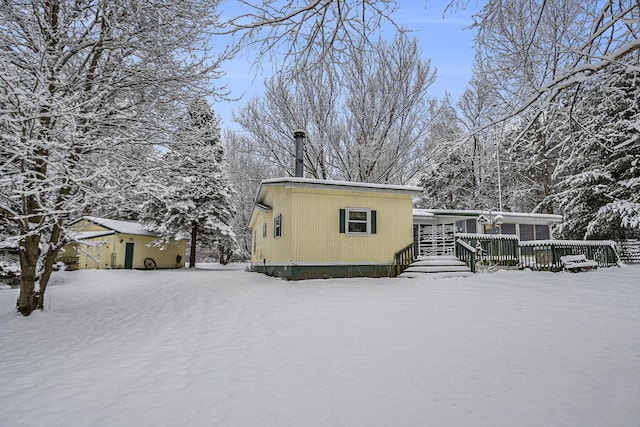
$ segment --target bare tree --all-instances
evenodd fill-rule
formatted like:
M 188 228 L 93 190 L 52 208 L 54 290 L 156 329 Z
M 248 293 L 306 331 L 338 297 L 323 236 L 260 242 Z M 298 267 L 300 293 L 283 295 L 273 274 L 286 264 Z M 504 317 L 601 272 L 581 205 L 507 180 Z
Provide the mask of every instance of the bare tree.
M 278 176 L 277 167 L 264 161 L 262 157 L 256 153 L 254 145 L 248 136 L 238 132 L 226 131 L 223 137 L 226 144 L 229 166 L 229 174 L 235 190 L 233 198 L 237 213 L 232 219 L 232 225 L 238 242 L 239 250 L 238 256 L 243 259 L 249 259 L 251 252 L 251 234 L 246 228 L 253 210 L 257 188 L 261 180 Z
M 20 241 L 21 286 L 17 309 L 26 316 L 34 309 L 43 307 L 44 293 L 59 249 L 67 240 L 64 223 L 69 216 L 82 211 L 99 181 L 114 178 L 105 158 L 126 155 L 126 145 L 156 142 L 172 131 L 184 104 L 220 74 L 217 68 L 222 57 L 211 58 L 207 53 L 209 37 L 217 19 L 215 12 L 216 1 L 183 0 L 178 1 L 17 0 L 0 3 L 0 154 L 0 208 L 3 217 L 17 225 Z
M 341 0 L 313 0 L 308 2 L 296 0 L 266 0 L 258 3 L 243 0 L 237 1 L 245 12 L 224 22 L 222 33 L 235 35 L 240 46 L 254 48 L 258 54 L 254 63 L 259 64 L 270 58 L 272 63 L 280 64 L 279 71 L 287 69 L 296 72 L 329 63 L 340 64 L 352 53 L 349 48 L 360 44 L 379 31 L 384 23 L 396 26 L 391 16 L 397 8 L 396 0 L 363 0 L 356 2 Z
M 329 67 L 315 72 L 300 74 L 295 78 L 278 75 L 267 82 L 264 96 L 251 99 L 234 118 L 250 133 L 255 146 L 255 152 L 267 163 L 276 166 L 282 174 L 293 174 L 292 166 L 294 157 L 293 130 L 305 129 L 307 137 L 305 144 L 305 170 L 308 175 L 322 180 L 334 175 L 334 168 L 329 164 L 328 153 L 331 146 L 337 145 L 340 134 L 337 130 L 340 115 L 337 108 L 341 92 L 336 80 L 336 75 Z
M 434 103 L 428 98 L 428 89 L 436 77 L 428 61 L 422 60 L 416 41 L 407 40 L 403 35 L 398 35 L 391 44 L 381 40 L 373 51 L 355 47 L 351 55 L 353 60 L 336 68 L 328 65 L 319 71 L 300 73 L 293 77 L 280 75 L 269 82 L 264 97 L 251 100 L 235 119 L 251 134 L 258 153 L 266 160 L 279 166 L 281 173 L 292 173 L 293 150 L 292 131 L 298 128 L 306 129 L 308 136 L 305 155 L 305 171 L 310 176 L 322 179 L 326 178 L 374 182 L 405 183 L 415 177 L 422 165 L 427 154 L 424 145 Z

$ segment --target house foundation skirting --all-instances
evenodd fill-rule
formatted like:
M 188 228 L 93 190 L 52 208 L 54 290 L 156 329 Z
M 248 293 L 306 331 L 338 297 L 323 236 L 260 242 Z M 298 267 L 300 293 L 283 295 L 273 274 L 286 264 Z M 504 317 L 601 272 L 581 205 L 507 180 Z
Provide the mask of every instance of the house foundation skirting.
M 322 279 L 333 278 L 378 277 L 392 277 L 393 265 L 388 264 L 346 265 L 275 265 L 253 264 L 251 267 L 253 271 L 266 274 L 270 276 L 279 277 L 288 280 Z

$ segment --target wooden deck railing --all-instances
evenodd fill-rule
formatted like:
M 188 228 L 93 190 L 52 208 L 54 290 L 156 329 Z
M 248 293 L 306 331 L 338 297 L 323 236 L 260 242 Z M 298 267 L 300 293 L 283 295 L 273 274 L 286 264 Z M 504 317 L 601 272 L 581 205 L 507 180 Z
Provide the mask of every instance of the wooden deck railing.
M 476 249 L 478 262 L 502 266 L 515 266 L 519 264 L 518 236 L 505 234 L 499 235 L 490 235 L 467 233 L 460 233 L 455 235 L 457 239 L 462 239 Z
M 599 267 L 607 267 L 619 265 L 620 261 L 616 251 L 616 243 L 612 241 L 572 241 L 556 240 L 534 241 L 519 241 L 517 235 L 489 235 L 465 233 L 456 233 L 455 255 L 464 262 L 475 273 L 477 263 L 481 262 L 496 266 L 513 266 L 521 269 L 528 268 L 538 271 L 560 271 L 564 269 L 560 258 L 566 255 L 585 255 L 587 259 L 595 260 Z M 417 258 L 417 246 L 415 241 L 395 254 L 392 275 L 398 276 Z
M 526 241 L 520 242 L 520 268 L 529 268 L 540 271 L 561 271 L 563 267 L 560 257 L 567 255 L 585 255 L 587 259 L 595 260 L 600 267 L 608 267 L 618 265 L 619 261 L 615 247 L 615 242 L 611 241 L 575 241 L 549 240 L 547 241 Z
M 415 261 L 416 257 L 416 243 L 414 242 L 397 252 L 394 256 L 393 276 L 396 277 L 400 275 L 409 265 Z
M 475 248 L 466 242 L 461 239 L 457 239 L 455 243 L 455 254 L 457 258 L 464 262 L 466 266 L 470 268 L 471 272 L 476 273 L 476 259 L 477 252 Z

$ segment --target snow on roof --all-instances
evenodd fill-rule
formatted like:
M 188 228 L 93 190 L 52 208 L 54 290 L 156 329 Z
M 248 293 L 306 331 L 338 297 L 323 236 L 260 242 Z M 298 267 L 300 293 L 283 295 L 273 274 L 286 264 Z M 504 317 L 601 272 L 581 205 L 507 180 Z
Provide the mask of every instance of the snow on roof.
M 295 186 L 308 186 L 312 187 L 319 186 L 325 186 L 349 189 L 359 188 L 360 189 L 392 191 L 404 192 L 412 194 L 417 194 L 422 193 L 423 189 L 420 187 L 388 184 L 384 184 L 360 182 L 340 181 L 316 179 L 296 177 L 283 177 L 263 180 L 261 183 L 261 188 L 263 185 L 282 184 L 287 184 Z
M 538 213 L 510 212 L 504 212 L 489 210 L 457 210 L 435 209 L 414 209 L 413 212 L 414 217 L 432 218 L 433 217 L 466 217 L 473 218 L 482 215 L 488 218 L 492 216 L 502 215 L 505 222 L 515 221 L 518 222 L 524 222 L 521 220 L 529 220 L 534 222 L 557 223 L 564 221 L 562 215 Z
M 143 225 L 137 222 L 115 220 L 103 218 L 88 216 L 84 216 L 83 219 L 113 230 L 119 233 L 131 234 L 148 236 L 152 236 L 156 237 L 158 235 L 150 231 L 144 229 Z
M 413 215 L 414 217 L 418 216 L 423 217 L 435 217 L 435 214 L 431 211 L 424 209 L 413 209 Z
M 536 241 L 521 241 L 519 246 L 543 246 L 547 245 L 564 246 L 614 246 L 617 244 L 613 241 L 609 240 L 603 240 L 599 241 L 593 240 L 538 240 Z
M 512 234 L 489 234 L 467 233 L 456 233 L 454 237 L 466 238 L 471 239 L 494 240 L 519 240 L 519 236 Z

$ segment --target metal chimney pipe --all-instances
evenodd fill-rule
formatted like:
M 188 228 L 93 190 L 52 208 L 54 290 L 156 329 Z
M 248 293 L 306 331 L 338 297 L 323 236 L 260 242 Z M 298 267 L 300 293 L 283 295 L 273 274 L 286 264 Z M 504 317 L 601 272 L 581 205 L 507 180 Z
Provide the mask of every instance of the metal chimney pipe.
M 295 170 L 295 177 L 304 177 L 304 163 L 303 159 L 304 155 L 304 146 L 305 132 L 301 130 L 294 131 L 294 136 L 296 147 Z

